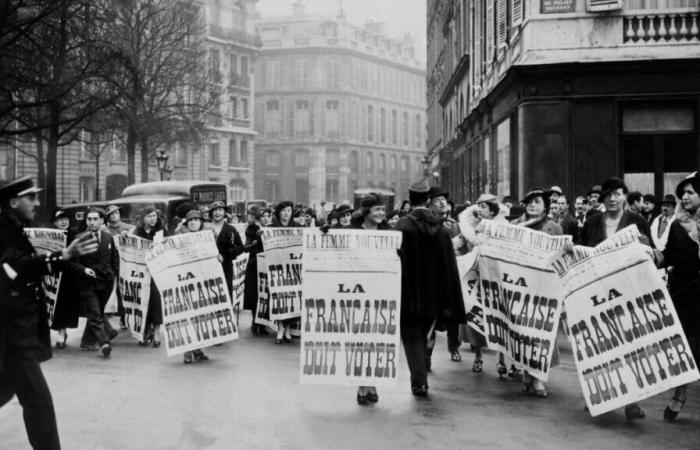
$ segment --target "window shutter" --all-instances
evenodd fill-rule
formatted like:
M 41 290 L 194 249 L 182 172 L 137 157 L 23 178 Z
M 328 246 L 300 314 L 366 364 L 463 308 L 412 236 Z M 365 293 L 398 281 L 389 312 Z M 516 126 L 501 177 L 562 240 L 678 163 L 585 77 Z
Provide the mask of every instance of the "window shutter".
M 523 20 L 523 7 L 522 0 L 512 0 L 511 7 L 511 24 L 512 28 L 514 28 L 521 24 Z
M 495 18 L 494 13 L 494 0 L 486 1 L 487 5 L 486 10 L 486 31 L 485 35 L 486 41 L 486 60 L 485 60 L 487 68 L 488 68 L 493 60 L 494 56 L 494 44 L 495 40 L 494 31 Z
M 505 45 L 507 38 L 507 4 L 508 0 L 497 0 L 497 47 L 500 49 L 502 45 Z

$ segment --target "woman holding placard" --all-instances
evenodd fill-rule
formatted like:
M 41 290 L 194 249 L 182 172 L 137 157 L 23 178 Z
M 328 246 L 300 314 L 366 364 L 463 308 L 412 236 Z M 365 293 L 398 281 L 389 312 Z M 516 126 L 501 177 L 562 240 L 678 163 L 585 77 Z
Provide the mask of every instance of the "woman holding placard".
M 202 231 L 204 229 L 204 225 L 201 214 L 199 210 L 192 210 L 187 213 L 186 217 L 185 228 L 180 231 L 180 234 L 191 233 Z M 201 349 L 197 349 L 197 350 L 185 352 L 183 358 L 183 363 L 190 364 L 194 361 L 202 361 L 210 359 Z
M 284 228 L 291 227 L 300 227 L 293 219 L 293 201 L 280 201 L 274 208 L 274 218 L 271 226 L 274 227 Z M 291 328 L 294 322 L 299 319 L 292 318 L 278 321 L 278 329 L 275 341 L 276 344 L 288 343 L 292 343 Z
M 366 230 L 391 230 L 391 227 L 386 223 L 385 205 L 380 196 L 376 194 L 369 194 L 362 200 L 361 207 L 361 215 L 355 216 L 351 228 Z M 358 386 L 357 399 L 358 404 L 363 405 L 370 403 L 376 403 L 378 400 L 378 395 L 375 386 Z
M 526 195 L 522 202 L 526 208 L 525 213 L 519 218 L 512 221 L 511 224 L 525 227 L 536 231 L 540 231 L 552 235 L 562 235 L 562 229 L 558 224 L 548 218 L 550 203 L 550 192 L 539 188 L 532 188 Z M 547 397 L 548 395 L 544 382 L 525 371 L 523 375 L 523 391 L 527 393 L 534 389 L 535 396 L 542 397 Z M 559 355 L 557 343 L 555 340 L 550 367 L 551 369 L 559 364 Z
M 676 195 L 680 200 L 680 204 L 677 208 L 675 221 L 671 223 L 666 246 L 663 251 L 654 250 L 654 259 L 659 267 L 673 267 L 668 276 L 668 289 L 695 360 L 700 356 L 700 332 L 697 327 L 700 322 L 700 208 L 700 175 L 695 171 L 682 181 L 676 188 Z M 664 420 L 671 421 L 677 417 L 687 400 L 687 384 L 676 388 L 672 399 L 664 411 Z

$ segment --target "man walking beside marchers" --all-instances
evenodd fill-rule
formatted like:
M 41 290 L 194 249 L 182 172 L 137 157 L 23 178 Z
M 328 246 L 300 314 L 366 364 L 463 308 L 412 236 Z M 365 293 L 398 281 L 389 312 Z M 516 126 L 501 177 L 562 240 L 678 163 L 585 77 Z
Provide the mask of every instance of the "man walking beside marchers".
M 438 320 L 448 326 L 453 323 L 464 323 L 466 317 L 462 296 L 460 281 L 452 240 L 443 225 L 443 218 L 431 212 L 428 208 L 430 187 L 423 181 L 414 184 L 409 189 L 409 200 L 412 207 L 412 211 L 398 221 L 395 229 L 403 234 L 402 244 L 399 253 L 402 264 L 401 318 L 401 335 L 411 376 L 411 388 L 414 395 L 424 397 L 428 395 L 428 381 L 427 376 L 430 358 L 427 343 L 427 338 Z

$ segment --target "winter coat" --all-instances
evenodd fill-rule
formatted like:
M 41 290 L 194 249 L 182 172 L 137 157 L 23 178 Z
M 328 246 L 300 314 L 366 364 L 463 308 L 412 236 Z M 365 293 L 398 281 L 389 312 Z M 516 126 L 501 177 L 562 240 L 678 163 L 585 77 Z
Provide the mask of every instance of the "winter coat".
M 227 284 L 230 295 L 232 292 L 233 260 L 243 252 L 243 244 L 240 236 L 235 227 L 225 222 L 224 222 L 218 236 L 216 236 L 216 243 L 219 253 L 223 258 L 222 266 Z
M 394 229 L 403 233 L 403 239 L 399 254 L 402 263 L 401 322 L 402 326 L 429 324 L 436 319 L 442 323 L 466 323 L 466 315 L 462 298 L 461 285 L 452 242 L 449 233 L 443 226 L 443 219 L 424 208 L 416 208 L 399 220 Z
M 597 214 L 585 221 L 581 234 L 580 244 L 585 246 L 594 247 L 607 238 L 606 233 L 605 218 L 607 214 Z M 622 215 L 616 232 L 630 225 L 636 225 L 640 233 L 645 236 L 644 243 L 651 245 L 649 226 L 642 216 L 626 210 Z
M 76 282 L 75 275 L 68 270 L 64 270 L 62 274 L 54 312 L 54 319 L 50 329 L 58 330 L 68 328 L 77 328 L 81 312 L 81 308 L 79 292 L 76 286 Z M 66 245 L 70 244 L 75 237 L 75 232 L 69 229 L 67 232 Z
M 264 252 L 262 239 L 257 233 L 263 229 L 258 223 L 249 224 L 245 231 L 245 240 L 244 251 L 249 252 L 249 259 L 246 269 L 244 287 L 244 309 L 251 310 L 255 310 L 258 300 L 258 293 L 257 278 L 258 274 L 257 257 L 258 254 Z
M 675 221 L 668 225 L 670 229 L 666 246 L 663 252 L 663 258 L 662 267 L 672 267 L 668 276 L 668 288 L 680 321 L 687 336 L 693 336 L 700 340 L 700 260 L 698 242 L 691 238 L 679 221 Z M 699 353 L 695 354 L 696 358 L 700 357 Z
M 41 287 L 41 277 L 53 270 L 57 270 L 63 267 L 59 252 L 48 255 L 37 255 L 32 245 L 24 232 L 23 225 L 8 213 L 0 213 L 0 373 L 9 358 L 32 358 L 42 362 L 51 358 L 51 346 L 46 308 Z

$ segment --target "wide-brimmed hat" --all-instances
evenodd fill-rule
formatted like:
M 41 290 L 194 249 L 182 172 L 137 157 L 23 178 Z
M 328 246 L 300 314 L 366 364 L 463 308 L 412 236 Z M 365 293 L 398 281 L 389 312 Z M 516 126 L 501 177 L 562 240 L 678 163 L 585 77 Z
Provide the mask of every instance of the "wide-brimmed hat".
M 662 198 L 661 205 L 668 204 L 670 204 L 675 206 L 677 203 L 676 197 L 672 194 L 667 194 Z
M 341 217 L 348 213 L 352 214 L 353 213 L 353 209 L 351 206 L 343 204 L 343 205 L 338 206 L 335 211 L 338 217 Z
M 190 210 L 186 215 L 186 222 L 188 222 L 193 219 L 197 219 L 201 220 L 202 218 L 202 216 L 199 210 Z
M 676 190 L 676 198 L 681 199 L 683 195 L 683 186 L 688 183 L 692 183 L 694 187 L 700 185 L 700 175 L 697 170 L 686 177 L 677 185 Z
M 210 210 L 213 211 L 216 209 L 222 208 L 222 209 L 226 210 L 226 205 L 221 201 L 214 201 L 210 206 Z
M 477 204 L 486 202 L 487 203 L 498 203 L 498 199 L 496 195 L 491 194 L 487 193 L 482 193 L 476 201 L 475 203 Z
M 20 197 L 31 194 L 35 194 L 42 191 L 42 189 L 34 186 L 32 179 L 28 176 L 25 176 L 11 181 L 5 184 L 0 187 L 0 200 L 3 200 Z
M 116 205 L 109 205 L 106 210 L 105 212 L 105 216 L 108 217 L 113 213 L 116 212 L 120 211 L 120 208 Z
M 605 199 L 611 192 L 617 189 L 622 189 L 625 195 L 630 191 L 622 178 L 616 177 L 608 177 L 602 184 L 600 195 L 601 200 Z
M 445 198 L 445 199 L 449 198 L 449 193 L 445 190 L 439 186 L 432 186 L 434 187 L 430 187 L 428 195 L 430 199 L 441 196 Z

